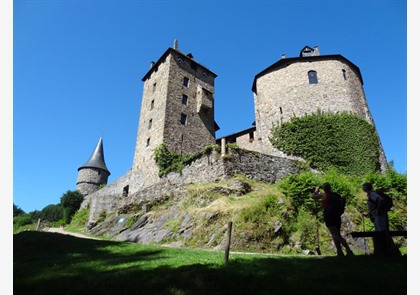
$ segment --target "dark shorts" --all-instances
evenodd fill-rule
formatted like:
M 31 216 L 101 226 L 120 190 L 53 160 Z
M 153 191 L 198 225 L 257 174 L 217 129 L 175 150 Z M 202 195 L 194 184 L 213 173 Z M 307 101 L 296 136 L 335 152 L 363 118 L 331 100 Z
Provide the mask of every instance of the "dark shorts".
M 333 213 L 333 212 L 324 211 L 324 213 L 323 215 L 325 223 L 327 227 L 334 226 L 342 227 L 341 226 L 341 216 L 338 215 Z

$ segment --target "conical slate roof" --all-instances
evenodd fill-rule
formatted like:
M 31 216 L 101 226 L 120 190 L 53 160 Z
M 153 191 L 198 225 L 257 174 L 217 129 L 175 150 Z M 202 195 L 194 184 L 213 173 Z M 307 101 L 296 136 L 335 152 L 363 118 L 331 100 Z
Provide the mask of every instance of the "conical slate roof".
M 82 169 L 83 168 L 96 168 L 101 169 L 108 172 L 110 175 L 110 173 L 106 166 L 104 158 L 103 145 L 103 141 L 101 136 L 92 154 L 89 159 L 85 164 L 78 168 L 78 170 Z

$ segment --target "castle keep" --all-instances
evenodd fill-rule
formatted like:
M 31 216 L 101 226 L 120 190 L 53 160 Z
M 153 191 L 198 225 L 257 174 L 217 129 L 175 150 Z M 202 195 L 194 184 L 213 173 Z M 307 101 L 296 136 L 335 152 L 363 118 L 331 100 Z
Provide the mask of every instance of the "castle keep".
M 150 183 L 158 181 L 158 170 L 153 157 L 153 150 L 163 142 L 170 151 L 182 154 L 191 154 L 201 149 L 207 145 L 215 142 L 215 133 L 217 129 L 214 119 L 214 81 L 217 75 L 197 62 L 191 54 L 185 54 L 178 50 L 177 40 L 173 47 L 167 50 L 156 62 L 152 62 L 149 70 L 142 80 L 144 82 L 142 100 L 134 160 L 132 167 L 133 171 L 140 171 Z
M 255 123 L 247 129 L 216 140 L 215 133 L 219 128 L 214 119 L 215 102 L 214 95 L 214 82 L 217 75 L 196 60 L 191 53 L 186 54 L 178 49 L 178 43 L 175 39 L 173 48 L 168 48 L 156 62 L 152 62 L 149 69 L 142 79 L 144 84 L 134 159 L 132 167 L 126 174 L 100 190 L 88 193 L 81 208 L 91 207 L 89 221 L 93 223 L 97 220 L 99 212 L 111 213 L 115 210 L 130 204 L 146 204 L 180 189 L 184 184 L 211 182 L 229 178 L 239 173 L 260 181 L 274 182 L 288 174 L 298 172 L 296 162 L 304 160 L 286 155 L 272 146 L 269 140 L 273 126 L 289 120 L 294 116 L 304 116 L 318 111 L 333 112 L 352 112 L 374 125 L 363 90 L 363 81 L 359 68 L 341 55 L 320 55 L 318 47 L 305 46 L 301 51 L 299 57 L 287 58 L 282 54 L 281 59 L 256 75 L 252 87 L 255 109 Z M 208 145 L 216 143 L 221 146 L 220 154 L 216 151 L 203 156 L 184 168 L 181 176 L 175 172 L 160 178 L 153 154 L 154 149 L 163 143 L 170 151 L 182 154 L 193 154 Z M 83 177 L 91 177 L 92 171 L 85 172 L 82 167 L 98 168 L 91 165 L 84 165 L 80 168 L 77 189 L 82 188 L 82 183 L 90 183 Z M 230 152 L 226 147 L 226 143 L 236 143 L 241 150 L 240 155 L 232 154 L 227 161 L 224 155 Z M 383 171 L 387 164 L 381 145 L 379 162 Z M 108 177 L 106 166 L 99 171 Z

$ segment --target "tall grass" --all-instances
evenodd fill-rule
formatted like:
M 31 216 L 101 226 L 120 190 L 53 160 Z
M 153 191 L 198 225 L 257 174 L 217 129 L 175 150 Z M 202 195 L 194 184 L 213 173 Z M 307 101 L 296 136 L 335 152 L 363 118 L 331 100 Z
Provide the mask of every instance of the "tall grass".
M 75 238 L 71 236 L 45 232 L 26 231 L 14 235 L 14 257 L 13 282 L 14 294 L 181 294 L 374 294 L 378 292 L 382 294 L 407 294 L 407 256 L 384 258 L 364 255 L 355 257 L 307 256 L 252 255 L 231 253 L 229 263 L 224 265 L 224 252 L 169 248 L 132 243 Z

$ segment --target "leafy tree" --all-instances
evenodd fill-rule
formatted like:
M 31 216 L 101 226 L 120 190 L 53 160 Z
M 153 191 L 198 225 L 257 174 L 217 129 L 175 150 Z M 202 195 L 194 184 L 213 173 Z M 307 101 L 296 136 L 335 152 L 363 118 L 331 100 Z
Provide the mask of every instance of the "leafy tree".
M 63 218 L 63 208 L 60 203 L 55 205 L 49 205 L 45 207 L 45 208 L 41 210 L 40 217 L 42 220 L 46 220 L 51 222 L 55 222 L 58 221 Z
M 68 190 L 61 198 L 61 205 L 63 209 L 63 218 L 67 225 L 68 224 L 69 224 L 73 215 L 79 210 L 80 206 L 83 201 L 84 197 L 79 191 L 72 191 Z
M 25 214 L 25 212 L 19 207 L 13 203 L 13 217 L 15 217 L 19 215 Z

